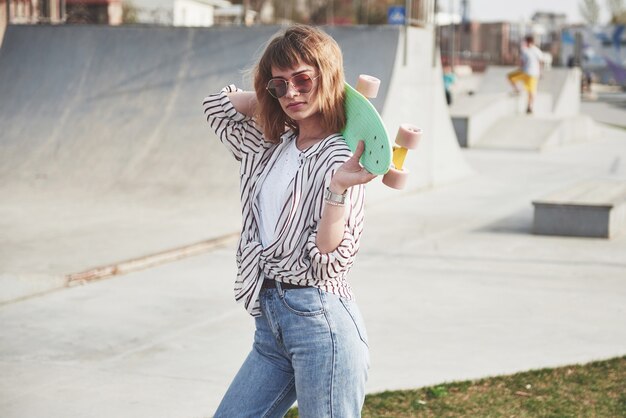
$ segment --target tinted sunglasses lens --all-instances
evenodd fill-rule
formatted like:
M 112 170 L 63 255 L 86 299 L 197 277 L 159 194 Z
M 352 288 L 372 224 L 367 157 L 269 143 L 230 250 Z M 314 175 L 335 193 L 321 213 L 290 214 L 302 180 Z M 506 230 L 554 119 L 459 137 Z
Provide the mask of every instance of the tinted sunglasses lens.
M 311 91 L 313 84 L 312 79 L 306 74 L 301 74 L 293 77 L 291 81 L 297 91 L 301 93 L 307 93 Z
M 287 90 L 287 85 L 286 81 L 282 80 L 273 79 L 268 82 L 267 87 L 268 92 L 275 98 L 281 98 L 286 94 Z

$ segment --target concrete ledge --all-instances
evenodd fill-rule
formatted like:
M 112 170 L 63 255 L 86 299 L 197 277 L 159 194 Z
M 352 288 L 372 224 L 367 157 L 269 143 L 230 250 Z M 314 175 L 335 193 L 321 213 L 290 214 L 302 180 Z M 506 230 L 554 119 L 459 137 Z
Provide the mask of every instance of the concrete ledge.
M 454 129 L 460 146 L 463 147 L 470 147 L 481 138 L 484 133 L 498 120 L 502 117 L 515 114 L 518 106 L 516 97 L 508 97 L 504 94 L 488 94 L 486 95 L 461 97 L 450 109 L 450 113 Z
M 502 118 L 525 115 L 526 106 L 526 95 L 512 96 L 506 93 L 490 93 L 461 97 L 450 107 L 450 114 L 460 147 L 472 147 L 483 139 L 484 135 Z M 551 97 L 546 94 L 538 94 L 535 100 L 535 114 L 547 115 L 552 105 Z
M 472 146 L 476 148 L 499 149 L 533 151 L 543 151 L 563 146 L 592 140 L 601 135 L 592 119 L 585 115 L 579 115 L 568 117 L 538 117 L 522 115 L 504 117 L 495 122 Z
M 536 118 L 525 116 L 511 116 L 503 117 L 495 123 L 493 125 L 473 147 L 477 148 L 500 149 L 535 151 L 541 151 L 548 143 L 555 142 L 554 136 L 558 136 L 561 123 L 561 121 L 553 118 Z
M 539 200 L 533 201 L 534 211 L 534 233 L 541 235 L 550 235 L 604 238 L 611 238 L 623 233 L 626 228 L 626 181 L 604 180 L 592 180 L 575 185 L 547 196 Z

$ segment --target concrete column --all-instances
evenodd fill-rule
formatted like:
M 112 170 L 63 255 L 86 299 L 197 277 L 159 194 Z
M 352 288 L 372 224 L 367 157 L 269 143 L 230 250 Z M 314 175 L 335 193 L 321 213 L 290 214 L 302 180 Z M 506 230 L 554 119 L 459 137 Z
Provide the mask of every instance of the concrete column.
M 2 42 L 5 30 L 8 23 L 8 0 L 0 0 L 0 47 L 2 44 Z

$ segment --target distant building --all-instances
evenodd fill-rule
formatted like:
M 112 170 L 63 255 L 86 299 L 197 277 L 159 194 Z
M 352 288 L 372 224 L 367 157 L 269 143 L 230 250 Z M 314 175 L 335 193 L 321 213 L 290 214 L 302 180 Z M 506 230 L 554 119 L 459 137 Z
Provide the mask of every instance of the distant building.
M 0 47 L 2 44 L 3 39 L 9 20 L 14 23 L 36 23 L 39 15 L 41 14 L 37 4 L 32 1 L 14 0 L 9 3 L 5 0 L 0 0 Z M 57 1 L 54 5 L 58 5 Z
M 461 23 L 461 15 L 453 13 L 441 12 L 437 12 L 435 15 L 435 21 L 438 26 L 444 26 L 452 24 L 456 24 Z
M 10 0 L 7 5 L 7 0 L 0 0 L 0 45 L 1 45 L 6 28 L 9 22 L 16 24 L 33 24 L 42 22 L 56 24 L 65 22 L 64 4 L 62 0 Z
M 206 26 L 236 24 L 238 25 L 243 23 L 243 5 L 240 4 L 234 5 L 229 1 L 221 0 L 174 0 L 174 10 L 173 14 L 174 18 L 173 26 Z M 246 22 L 251 23 L 254 19 L 255 12 L 251 10 L 247 10 Z
M 545 29 L 547 33 L 560 33 L 561 29 L 567 24 L 567 17 L 564 13 L 541 12 L 537 12 L 532 15 L 531 22 L 542 25 Z
M 488 65 L 515 65 L 519 55 L 519 47 L 521 39 L 517 26 L 507 22 L 495 22 L 483 23 L 474 21 L 472 22 L 440 26 L 440 44 L 444 63 L 450 63 L 453 59 L 455 64 L 462 64 L 471 66 L 476 71 L 482 71 Z M 453 56 L 450 50 L 454 39 Z
M 236 24 L 241 24 L 243 20 L 243 5 L 233 5 L 230 1 L 224 0 L 128 0 L 136 15 L 136 23 L 196 27 L 207 27 L 215 25 Z M 246 15 L 246 22 L 250 23 L 255 19 L 256 13 L 250 9 Z
M 63 0 L 9 0 L 8 15 L 8 22 L 19 24 L 26 24 L 42 22 L 51 23 L 62 23 L 64 20 Z M 0 13 L 3 22 L 7 22 L 7 0 L 0 1 L 0 7 L 3 9 Z
M 559 56 L 561 30 L 566 24 L 566 15 L 560 13 L 538 12 L 533 15 L 532 21 L 510 22 L 471 22 L 440 26 L 439 30 L 441 51 L 444 62 L 449 62 L 452 57 L 456 63 L 469 65 L 478 72 L 488 65 L 519 65 L 520 45 L 526 35 L 533 35 L 536 43 L 543 51 L 553 56 Z M 451 39 L 454 39 L 453 56 L 450 52 Z
M 174 0 L 173 5 L 173 26 L 213 26 L 215 22 L 216 9 L 231 7 L 231 2 L 223 0 Z
M 535 41 L 538 46 L 543 50 L 550 53 L 553 56 L 558 56 L 560 53 L 561 42 L 560 44 L 561 31 L 567 24 L 567 16 L 562 13 L 536 12 L 531 19 L 535 26 L 535 34 L 537 34 Z

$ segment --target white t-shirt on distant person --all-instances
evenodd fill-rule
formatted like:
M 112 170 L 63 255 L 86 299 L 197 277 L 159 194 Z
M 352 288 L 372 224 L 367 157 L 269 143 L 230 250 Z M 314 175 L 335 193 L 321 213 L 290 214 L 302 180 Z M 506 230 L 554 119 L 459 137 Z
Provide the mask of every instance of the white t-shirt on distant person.
M 528 47 L 523 47 L 521 53 L 522 71 L 527 74 L 533 77 L 540 77 L 540 66 L 543 59 L 543 52 L 535 45 L 533 44 Z

